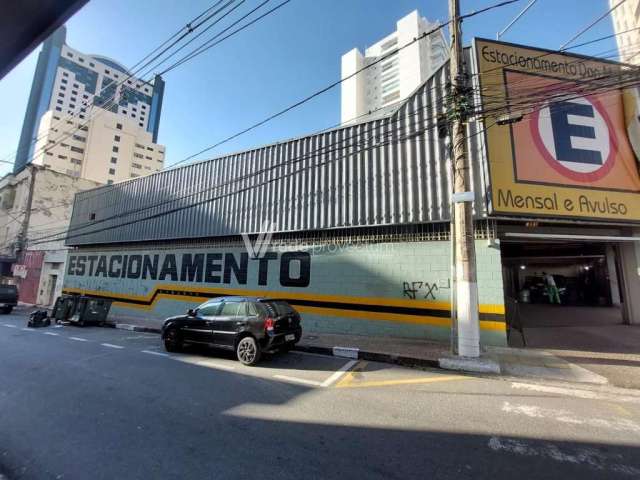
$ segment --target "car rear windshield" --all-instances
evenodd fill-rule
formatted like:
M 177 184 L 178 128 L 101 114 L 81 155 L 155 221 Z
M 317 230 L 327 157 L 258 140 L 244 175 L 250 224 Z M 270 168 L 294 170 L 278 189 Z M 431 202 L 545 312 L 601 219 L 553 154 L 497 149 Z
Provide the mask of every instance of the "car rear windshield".
M 17 287 L 13 285 L 0 285 L 0 294 L 15 294 L 17 291 Z
M 267 301 L 262 303 L 277 316 L 289 315 L 296 312 L 286 301 Z

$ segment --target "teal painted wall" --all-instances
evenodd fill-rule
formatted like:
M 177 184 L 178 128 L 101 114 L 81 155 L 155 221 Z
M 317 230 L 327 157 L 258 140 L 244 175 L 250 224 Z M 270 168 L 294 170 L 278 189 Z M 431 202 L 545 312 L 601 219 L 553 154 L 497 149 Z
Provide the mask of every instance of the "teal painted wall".
M 378 304 L 402 305 L 401 317 L 420 320 L 421 315 L 407 316 L 405 310 L 450 301 L 450 250 L 448 241 L 404 242 L 403 243 L 298 245 L 293 248 L 274 248 L 268 251 L 277 258 L 267 262 L 262 286 L 259 281 L 260 263 L 256 258 L 246 260 L 246 282 L 232 274 L 226 283 L 224 277 L 224 261 L 216 262 L 221 271 L 212 272 L 222 277 L 216 281 L 189 282 L 180 280 L 181 260 L 185 253 L 196 255 L 218 254 L 224 259 L 226 254 L 231 255 L 236 263 L 241 263 L 242 256 L 247 254 L 244 245 L 179 247 L 168 244 L 161 249 L 144 249 L 137 247 L 121 247 L 116 250 L 101 250 L 79 249 L 70 253 L 65 278 L 65 289 L 78 289 L 116 296 L 150 296 L 156 288 L 169 284 L 210 290 L 222 294 L 231 289 L 278 293 L 282 297 L 298 298 L 303 295 L 328 301 L 325 296 L 352 297 L 350 307 L 359 304 L 357 298 L 376 299 Z M 384 309 L 368 305 L 366 315 L 376 319 L 366 319 L 342 313 L 338 315 L 303 312 L 303 328 L 308 331 L 423 338 L 448 341 L 450 327 L 441 325 L 425 324 L 385 317 Z M 477 240 L 479 304 L 503 306 L 503 291 L 500 252 L 483 241 Z M 126 322 L 136 318 L 155 321 L 159 324 L 168 316 L 179 314 L 196 305 L 200 301 L 182 298 L 157 298 L 147 310 L 120 304 L 112 305 L 110 321 Z M 170 254 L 176 258 L 178 279 L 166 275 L 164 279 L 139 278 L 123 278 L 117 267 L 123 262 L 114 261 L 110 272 L 111 257 L 141 255 L 157 256 L 160 267 Z M 303 252 L 309 259 L 308 286 L 283 286 L 282 267 L 293 280 L 301 276 L 301 261 L 282 262 L 290 251 Z M 504 331 L 481 329 L 481 339 L 484 344 L 502 345 L 506 343 Z M 106 271 L 97 269 L 100 256 L 105 256 Z M 79 257 L 96 256 L 92 270 L 87 259 L 81 262 Z M 440 324 L 448 318 L 448 314 L 441 311 Z M 84 264 L 84 273 L 80 275 L 80 263 Z

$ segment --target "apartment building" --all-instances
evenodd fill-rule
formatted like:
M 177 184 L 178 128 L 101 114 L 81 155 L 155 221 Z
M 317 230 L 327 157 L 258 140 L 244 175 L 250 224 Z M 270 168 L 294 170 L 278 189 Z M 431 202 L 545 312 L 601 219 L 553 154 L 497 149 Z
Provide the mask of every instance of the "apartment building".
M 395 31 L 367 48 L 363 55 L 357 47 L 342 56 L 341 69 L 343 79 L 349 77 L 368 65 L 372 64 L 382 57 L 388 57 L 345 81 L 341 85 L 341 122 L 346 124 L 368 113 L 399 102 L 407 98 L 439 67 L 448 59 L 448 47 L 443 32 L 439 30 L 404 48 L 401 48 L 434 28 L 439 24 L 430 22 L 415 10 L 397 22 Z
M 619 58 L 621 62 L 636 64 L 640 64 L 640 0 L 627 0 L 621 3 L 620 0 L 609 0 L 610 8 L 617 7 L 612 10 L 611 15 L 619 53 Z
M 72 176 L 90 179 L 102 183 L 111 183 L 161 170 L 164 165 L 164 146 L 157 143 L 165 81 L 157 75 L 152 83 L 136 77 L 117 61 L 100 55 L 82 53 L 66 44 L 66 28 L 61 26 L 44 43 L 37 64 L 14 167 L 15 174 L 32 162 Z

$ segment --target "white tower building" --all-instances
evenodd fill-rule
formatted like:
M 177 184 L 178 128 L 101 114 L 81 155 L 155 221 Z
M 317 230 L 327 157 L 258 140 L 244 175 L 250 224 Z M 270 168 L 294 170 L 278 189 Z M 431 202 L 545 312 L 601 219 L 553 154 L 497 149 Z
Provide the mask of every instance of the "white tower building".
M 341 118 L 343 125 L 369 112 L 401 101 L 406 98 L 448 59 L 448 49 L 446 40 L 441 30 L 401 50 L 397 50 L 438 25 L 419 15 L 419 11 L 415 10 L 398 21 L 396 31 L 366 49 L 363 55 L 357 47 L 342 56 L 342 79 L 346 78 L 385 55 L 397 51 L 394 55 L 343 82 L 341 88 Z

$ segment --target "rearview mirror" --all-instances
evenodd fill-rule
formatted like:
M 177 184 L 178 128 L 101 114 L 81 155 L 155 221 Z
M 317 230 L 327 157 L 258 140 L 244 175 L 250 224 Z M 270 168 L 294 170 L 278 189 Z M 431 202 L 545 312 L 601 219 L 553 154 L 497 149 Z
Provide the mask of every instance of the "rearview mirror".
M 196 309 L 189 309 L 187 313 L 190 316 L 196 316 Z

